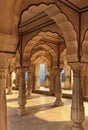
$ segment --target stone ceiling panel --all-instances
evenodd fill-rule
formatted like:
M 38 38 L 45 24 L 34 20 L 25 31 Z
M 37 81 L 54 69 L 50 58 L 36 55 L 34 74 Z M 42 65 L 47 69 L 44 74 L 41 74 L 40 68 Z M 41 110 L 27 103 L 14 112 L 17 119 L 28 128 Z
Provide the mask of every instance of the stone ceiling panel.
M 73 4 L 79 8 L 80 8 L 80 9 L 85 7 L 88 6 L 88 0 L 66 0 L 69 2 Z

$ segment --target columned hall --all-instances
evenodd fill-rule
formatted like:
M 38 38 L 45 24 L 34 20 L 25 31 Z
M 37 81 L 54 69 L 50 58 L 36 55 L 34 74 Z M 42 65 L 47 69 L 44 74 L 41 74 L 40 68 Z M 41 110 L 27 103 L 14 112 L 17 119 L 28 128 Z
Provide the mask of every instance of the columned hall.
M 43 130 L 52 130 L 56 129 L 61 130 L 87 130 L 88 126 L 87 124 L 88 120 L 88 70 L 88 1 L 82 0 L 18 0 L 0 0 L 0 130 L 23 130 L 28 129 L 32 130 L 36 129 Z

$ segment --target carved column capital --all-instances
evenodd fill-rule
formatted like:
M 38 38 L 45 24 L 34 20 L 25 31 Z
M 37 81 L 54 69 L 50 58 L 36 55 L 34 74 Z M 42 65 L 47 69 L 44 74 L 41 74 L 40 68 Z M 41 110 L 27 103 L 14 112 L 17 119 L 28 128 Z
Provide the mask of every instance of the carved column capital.
M 76 63 L 69 63 L 70 67 L 71 65 L 72 70 L 76 70 L 79 71 L 80 70 L 81 71 L 83 67 L 83 63 L 78 62 Z

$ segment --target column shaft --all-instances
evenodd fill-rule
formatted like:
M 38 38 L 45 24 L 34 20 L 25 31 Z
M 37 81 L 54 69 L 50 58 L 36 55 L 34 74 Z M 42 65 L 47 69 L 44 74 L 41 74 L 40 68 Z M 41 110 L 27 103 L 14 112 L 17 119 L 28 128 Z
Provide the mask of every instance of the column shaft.
M 64 67 L 65 73 L 65 78 L 64 85 L 64 89 L 69 90 L 67 89 L 71 89 L 71 69 L 69 65 L 67 63 Z
M 9 95 L 12 94 L 12 83 L 11 76 L 11 72 L 8 72 L 8 90 L 7 94 Z
M 20 89 L 19 88 L 19 82 L 20 76 L 19 72 L 20 74 L 19 69 L 17 69 L 16 74 L 16 81 L 15 86 L 16 84 L 16 90 Z
M 54 72 L 50 71 L 50 94 L 53 95 L 54 95 L 55 91 L 54 90 L 54 80 L 53 73 Z
M 25 109 L 26 101 L 26 94 L 25 81 L 25 74 L 23 68 L 20 68 L 20 73 L 19 86 L 19 90 L 18 103 L 19 105 L 18 114 L 22 116 L 26 114 L 27 114 L 26 107 Z
M 63 105 L 62 98 L 61 100 L 62 96 L 61 84 L 60 79 L 60 70 L 58 69 L 56 69 L 56 77 L 55 75 L 56 81 L 56 85 L 55 89 L 56 87 L 55 92 L 56 99 L 54 103 L 55 106 L 62 106 Z
M 82 124 L 85 118 L 84 113 L 83 99 L 82 90 L 82 78 L 81 80 L 82 76 L 82 72 L 81 74 L 82 70 L 81 72 L 82 68 L 82 67 L 79 63 L 75 63 L 72 65 L 73 73 L 73 88 L 72 101 L 71 114 L 71 118 L 73 122 L 72 129 L 73 130 L 84 130 L 83 125 Z

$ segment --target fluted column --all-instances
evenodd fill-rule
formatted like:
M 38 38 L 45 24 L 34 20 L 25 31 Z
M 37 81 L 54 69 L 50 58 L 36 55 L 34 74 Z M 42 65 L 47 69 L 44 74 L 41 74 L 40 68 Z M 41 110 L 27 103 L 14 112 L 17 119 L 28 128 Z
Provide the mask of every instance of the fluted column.
M 32 81 L 31 76 L 31 72 L 28 73 L 28 77 L 27 88 L 27 98 L 32 98 L 32 94 L 31 96 L 32 92 L 32 88 L 31 79 Z
M 71 130 L 84 130 L 83 124 L 82 124 L 85 118 L 84 111 L 83 101 L 82 88 L 82 78 L 81 80 L 82 76 L 82 65 L 79 63 L 73 63 L 71 66 L 73 70 L 73 88 L 72 101 L 71 114 L 71 118 L 73 122 L 73 124 Z
M 22 116 L 28 113 L 27 112 L 27 111 L 25 107 L 26 103 L 26 93 L 25 80 L 25 72 L 23 68 L 20 68 L 19 73 L 20 73 L 19 86 L 19 90 L 18 103 L 19 105 L 18 114 Z
M 55 71 L 56 71 L 55 77 L 56 79 L 56 86 L 55 93 L 56 99 L 54 103 L 55 106 L 62 106 L 63 105 L 62 98 L 61 100 L 62 96 L 61 84 L 60 79 L 60 69 L 57 68 Z
M 7 95 L 8 93 L 8 95 L 12 94 L 12 84 L 11 73 L 12 72 L 8 71 L 8 82 L 7 80 L 8 83 L 7 85 L 8 89 Z

